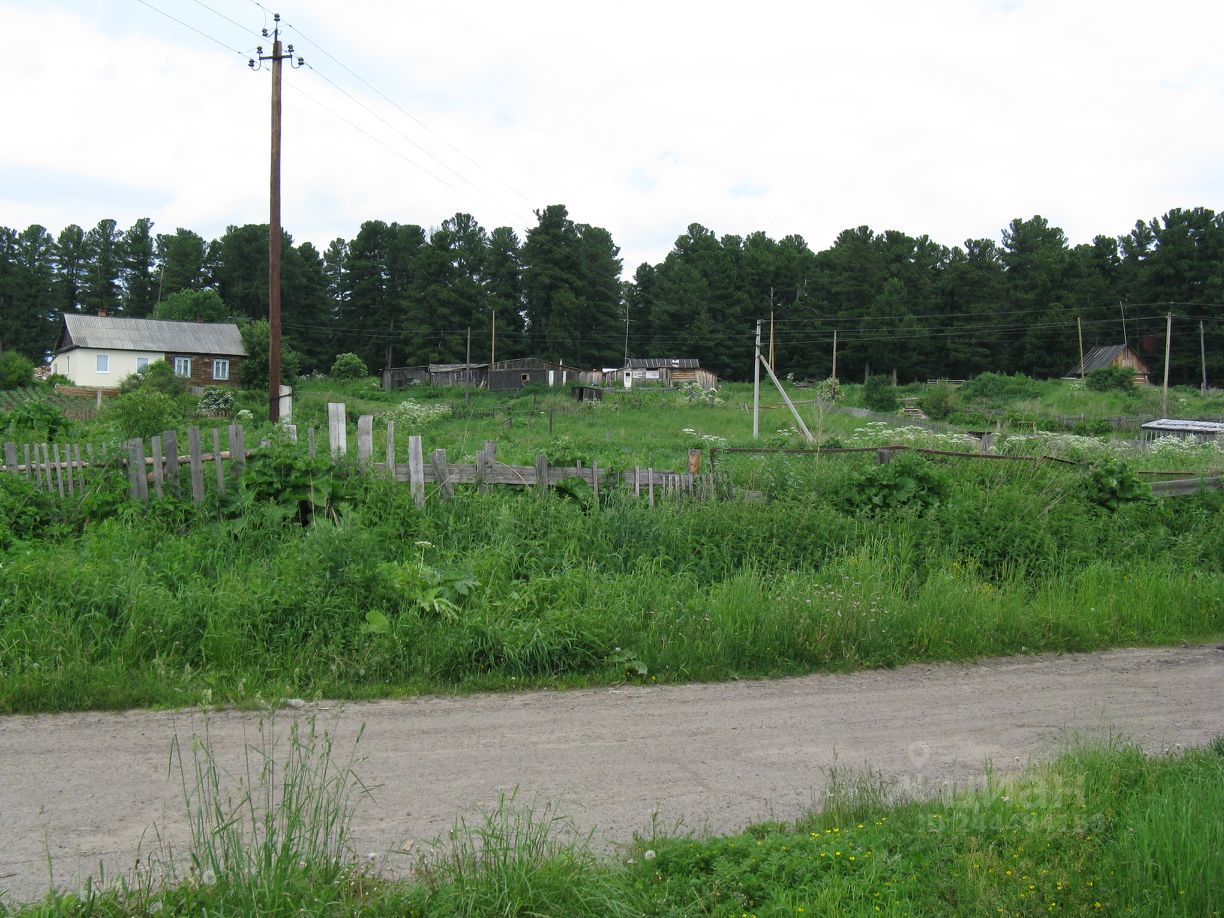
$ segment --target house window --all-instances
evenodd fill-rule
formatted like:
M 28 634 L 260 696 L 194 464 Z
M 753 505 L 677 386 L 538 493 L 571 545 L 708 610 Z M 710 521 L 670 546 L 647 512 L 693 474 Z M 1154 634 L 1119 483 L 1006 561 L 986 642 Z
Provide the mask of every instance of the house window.
M 174 357 L 174 375 L 189 378 L 191 375 L 191 359 L 188 357 Z
M 104 354 L 96 355 L 96 372 L 99 374 L 109 374 L 109 355 Z
M 146 357 L 136 357 L 136 372 L 140 374 L 144 373 L 148 368 L 150 359 Z
M 525 383 L 530 381 L 529 374 L 524 372 L 521 376 L 521 381 Z
M 221 381 L 229 379 L 229 359 L 214 359 L 213 364 L 213 379 Z

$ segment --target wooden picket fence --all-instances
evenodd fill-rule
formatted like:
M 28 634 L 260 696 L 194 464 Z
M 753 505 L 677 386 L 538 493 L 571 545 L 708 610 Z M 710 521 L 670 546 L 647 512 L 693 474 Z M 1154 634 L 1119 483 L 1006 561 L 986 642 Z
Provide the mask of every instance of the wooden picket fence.
M 248 460 L 257 453 L 247 448 L 243 426 L 231 423 L 223 434 L 219 427 L 203 433 L 196 426 L 186 430 L 186 453 L 181 453 L 177 432 L 167 431 L 146 441 L 137 438 L 125 442 L 120 456 L 105 463 L 96 458 L 93 446 L 5 443 L 3 472 L 22 475 L 62 498 L 86 493 L 89 475 L 99 467 L 121 465 L 126 470 L 131 498 L 142 501 L 169 495 L 204 501 L 210 480 L 216 493 L 222 494 L 242 480 Z M 699 474 L 699 451 L 690 451 L 688 473 L 638 468 L 618 472 L 592 465 L 551 466 L 543 454 L 530 467 L 497 463 L 497 442 L 486 441 L 473 464 L 451 464 L 444 449 L 433 450 L 427 461 L 420 436 L 412 435 L 405 444 L 397 441 L 393 421 L 386 424 L 379 461 L 375 461 L 374 417 L 364 414 L 357 421 L 357 466 L 366 473 L 388 475 L 395 481 L 408 484 L 416 502 L 423 505 L 428 495 L 450 500 L 456 485 L 474 485 L 484 491 L 494 486 L 553 487 L 568 479 L 580 479 L 590 486 L 596 499 L 610 487 L 619 484 L 651 505 L 663 500 L 714 498 L 716 491 L 713 474 Z M 348 435 L 345 405 L 336 402 L 328 405 L 327 453 L 338 462 L 348 455 Z M 303 447 L 314 458 L 321 444 L 319 430 L 308 428 Z M 297 426 L 285 425 L 291 441 L 298 442 Z

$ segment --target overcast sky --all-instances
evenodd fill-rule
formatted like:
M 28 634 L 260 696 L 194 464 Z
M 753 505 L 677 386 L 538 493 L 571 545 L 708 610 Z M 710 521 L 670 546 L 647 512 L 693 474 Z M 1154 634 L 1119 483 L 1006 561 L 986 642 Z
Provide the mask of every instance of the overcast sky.
M 1012 218 L 1042 214 L 1078 244 L 1098 234 L 1117 235 L 1176 206 L 1224 208 L 1224 4 L 1217 0 L 840 0 L 721 2 L 378 2 L 371 0 L 100 0 L 0 0 L 0 125 L 0 224 L 20 228 L 38 222 L 57 234 L 66 224 L 151 217 L 158 233 L 185 226 L 211 239 L 231 224 L 267 222 L 269 74 L 246 67 L 274 10 L 306 68 L 284 73 L 283 223 L 299 242 L 351 238 L 367 218 L 434 226 L 457 211 L 471 212 L 487 228 L 511 224 L 522 236 L 540 207 L 563 202 L 575 220 L 607 227 L 622 250 L 627 276 L 643 261 L 660 261 L 690 222 L 724 233 L 800 234 L 817 250 L 849 226 L 925 234 L 946 245 L 998 234 Z

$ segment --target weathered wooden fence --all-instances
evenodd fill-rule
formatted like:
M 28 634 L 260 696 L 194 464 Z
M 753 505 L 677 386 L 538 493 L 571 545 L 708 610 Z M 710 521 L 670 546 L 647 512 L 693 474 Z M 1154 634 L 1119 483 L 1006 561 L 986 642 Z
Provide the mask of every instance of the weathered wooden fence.
M 594 465 L 552 466 L 543 454 L 530 467 L 498 463 L 496 441 L 486 441 L 473 464 L 452 464 L 443 448 L 426 455 L 420 436 L 397 440 L 394 423 L 388 421 L 376 455 L 373 416 L 363 415 L 357 421 L 356 464 L 360 470 L 408 484 L 417 503 L 424 503 L 428 494 L 446 500 L 454 496 L 455 485 L 474 485 L 483 491 L 493 486 L 554 487 L 565 480 L 580 479 L 590 486 L 595 497 L 616 484 L 653 505 L 658 501 L 678 498 L 709 499 L 716 493 L 712 474 L 700 475 L 699 451 L 690 451 L 688 473 L 639 468 L 617 472 Z M 184 445 L 173 430 L 151 438 L 127 440 L 119 456 L 104 463 L 97 460 L 92 446 L 5 443 L 3 472 L 22 475 L 64 498 L 85 492 L 87 472 L 102 465 L 123 466 L 128 477 L 130 497 L 144 501 L 169 495 L 202 502 L 210 488 L 220 495 L 239 482 L 254 451 L 248 450 L 242 425 L 229 425 L 224 434 L 218 427 L 202 433 L 198 427 L 188 428 Z M 348 455 L 348 431 L 344 404 L 329 404 L 326 450 L 338 462 Z M 301 448 L 314 458 L 321 446 L 319 431 L 310 427 Z M 298 443 L 298 428 L 287 424 L 288 437 Z

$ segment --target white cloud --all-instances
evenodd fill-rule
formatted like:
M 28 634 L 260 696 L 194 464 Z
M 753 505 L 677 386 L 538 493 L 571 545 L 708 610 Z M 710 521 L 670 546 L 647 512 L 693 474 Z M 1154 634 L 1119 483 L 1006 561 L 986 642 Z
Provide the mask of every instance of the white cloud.
M 575 219 L 606 226 L 623 249 L 627 275 L 643 260 L 657 261 L 692 221 L 723 233 L 801 234 L 818 249 L 849 225 L 925 233 L 946 244 L 997 234 L 1012 217 L 1042 213 L 1079 243 L 1098 233 L 1115 234 L 1175 206 L 1217 205 L 1224 190 L 1224 68 L 1213 46 L 1224 25 L 1224 8 L 1209 0 L 1163 3 L 1033 0 L 1026 2 L 868 0 L 857 3 L 624 3 L 607 8 L 569 3 L 427 5 L 309 0 L 282 7 L 287 37 L 314 67 L 285 74 L 284 226 L 321 247 L 373 218 L 433 225 L 460 209 L 487 225 L 530 226 L 533 208 L 564 202 Z M 213 236 L 232 223 L 266 221 L 268 74 L 251 75 L 239 56 L 140 5 L 82 13 L 77 3 L 1 4 L 0 62 L 9 89 L 0 105 L 10 140 L 0 152 L 0 223 L 82 224 L 150 215 L 162 232 L 181 224 Z M 149 2 L 242 52 L 263 41 L 186 0 Z M 248 0 L 212 0 L 208 5 L 257 31 L 264 15 Z M 389 104 L 344 69 L 353 69 L 396 104 Z M 402 106 L 445 138 L 450 146 L 404 115 Z

